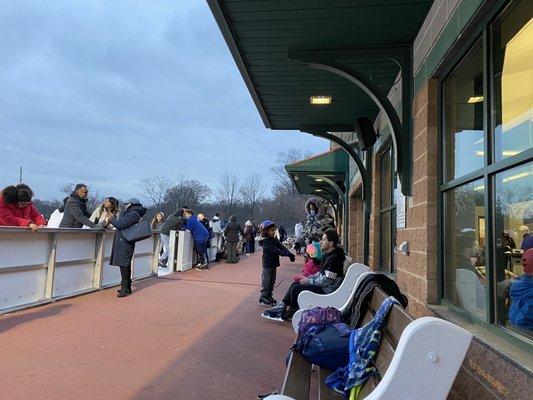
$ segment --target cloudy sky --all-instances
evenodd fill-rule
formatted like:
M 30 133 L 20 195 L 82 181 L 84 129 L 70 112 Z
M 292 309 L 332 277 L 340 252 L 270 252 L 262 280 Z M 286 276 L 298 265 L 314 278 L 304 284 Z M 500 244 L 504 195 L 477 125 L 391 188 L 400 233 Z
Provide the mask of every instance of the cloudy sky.
M 66 182 L 86 182 L 103 195 L 111 195 L 123 198 L 140 193 L 134 184 L 141 179 L 152 176 L 185 177 L 196 178 L 213 187 L 224 170 L 236 171 L 243 175 L 252 170 L 263 171 L 270 182 L 274 179 L 269 171 L 278 152 L 294 147 L 315 153 L 327 150 L 327 142 L 296 132 L 268 131 L 264 126 L 206 3 L 202 0 L 78 0 L 19 0 L 0 2 L 0 187 L 17 183 L 20 165 L 24 168 L 24 181 L 33 187 L 38 198 L 50 199 L 60 197 L 59 188 Z

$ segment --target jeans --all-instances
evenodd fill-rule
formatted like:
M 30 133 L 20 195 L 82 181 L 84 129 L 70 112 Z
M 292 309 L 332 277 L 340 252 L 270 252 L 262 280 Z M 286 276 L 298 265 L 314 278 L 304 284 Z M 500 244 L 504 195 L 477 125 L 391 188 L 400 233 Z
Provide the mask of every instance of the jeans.
M 260 292 L 262 297 L 268 298 L 272 297 L 273 291 L 275 285 L 277 268 L 263 268 L 262 270 L 261 283 L 262 287 Z
M 254 244 L 254 242 L 252 241 L 247 241 L 245 244 L 245 252 L 250 254 L 254 252 L 253 250 Z
M 206 260 L 207 252 L 207 247 L 206 242 L 200 241 L 196 242 L 195 243 L 195 247 L 198 255 L 198 259 L 199 263 L 204 264 L 205 264 Z
M 163 252 L 159 258 L 159 264 L 166 267 L 167 265 L 169 253 L 169 236 L 161 234 L 160 235 L 160 239 L 162 244 Z

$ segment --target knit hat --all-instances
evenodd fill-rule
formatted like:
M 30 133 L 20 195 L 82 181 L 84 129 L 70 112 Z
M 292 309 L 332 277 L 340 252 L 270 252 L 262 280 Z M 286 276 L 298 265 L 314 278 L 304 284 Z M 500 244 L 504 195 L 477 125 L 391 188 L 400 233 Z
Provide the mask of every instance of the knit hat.
M 271 227 L 275 227 L 275 223 L 269 220 L 264 220 L 260 225 L 260 230 L 267 230 L 271 228 Z
M 533 248 L 529 248 L 531 249 L 526 250 L 523 255 L 522 258 L 522 263 L 524 271 L 527 274 L 533 274 Z
M 136 198 L 133 197 L 131 198 L 124 203 L 126 204 L 141 204 L 140 200 Z
M 317 260 L 321 260 L 323 256 L 323 254 L 321 250 L 319 242 L 313 242 L 306 247 L 306 253 L 310 256 L 308 257 L 313 258 Z

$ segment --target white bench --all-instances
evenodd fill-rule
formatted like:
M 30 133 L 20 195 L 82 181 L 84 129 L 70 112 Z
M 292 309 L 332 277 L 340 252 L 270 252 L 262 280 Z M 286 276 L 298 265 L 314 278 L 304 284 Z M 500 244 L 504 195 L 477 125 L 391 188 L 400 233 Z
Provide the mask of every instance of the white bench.
M 337 290 L 329 294 L 317 294 L 310 291 L 304 291 L 299 294 L 298 299 L 299 310 L 292 316 L 292 325 L 295 332 L 298 332 L 298 326 L 304 311 L 315 307 L 332 307 L 336 308 L 342 312 L 351 305 L 351 301 L 354 293 L 358 285 L 364 276 L 374 273 L 369 271 L 369 267 L 363 264 L 357 263 L 353 263 L 347 270 L 344 280 Z

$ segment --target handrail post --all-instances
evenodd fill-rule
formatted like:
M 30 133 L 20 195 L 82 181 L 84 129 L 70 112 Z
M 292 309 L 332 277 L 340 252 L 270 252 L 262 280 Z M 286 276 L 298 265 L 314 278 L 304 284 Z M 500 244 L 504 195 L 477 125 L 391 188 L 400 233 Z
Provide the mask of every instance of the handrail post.
M 47 272 L 45 294 L 45 299 L 51 300 L 53 297 L 55 265 L 56 260 L 57 244 L 57 237 L 55 233 L 51 234 L 51 239 L 48 256 L 47 263 Z
M 105 246 L 105 231 L 100 232 L 102 233 L 97 233 L 96 240 L 96 256 L 94 272 L 93 277 L 93 287 L 97 289 L 102 289 L 102 284 L 103 274 L 102 274 L 104 262 Z
M 169 239 L 168 260 L 167 265 L 169 273 L 170 273 L 174 272 L 175 268 L 176 252 L 177 248 L 176 241 L 176 230 L 171 230 L 169 234 Z

